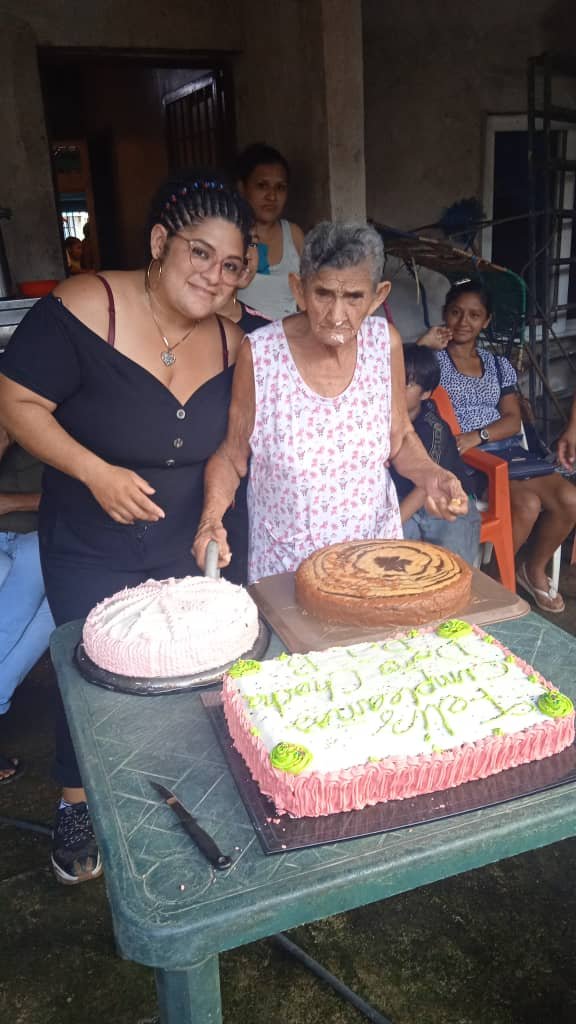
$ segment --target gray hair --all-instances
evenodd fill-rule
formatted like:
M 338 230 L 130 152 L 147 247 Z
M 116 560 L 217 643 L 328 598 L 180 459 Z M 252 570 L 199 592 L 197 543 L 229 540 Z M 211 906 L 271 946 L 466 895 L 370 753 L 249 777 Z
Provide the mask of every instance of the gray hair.
M 325 268 L 346 269 L 367 262 L 371 265 L 373 283 L 376 288 L 383 276 L 384 250 L 382 239 L 374 228 L 365 224 L 333 222 L 324 221 L 318 224 L 306 234 L 300 264 L 300 275 L 303 280 L 310 278 Z

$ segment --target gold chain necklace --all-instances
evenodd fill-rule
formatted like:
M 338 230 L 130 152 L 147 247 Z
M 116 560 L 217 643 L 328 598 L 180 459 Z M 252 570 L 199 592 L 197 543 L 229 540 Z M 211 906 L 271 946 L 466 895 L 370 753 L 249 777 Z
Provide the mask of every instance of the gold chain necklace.
M 149 311 L 165 346 L 165 351 L 161 352 L 160 357 L 163 363 L 166 367 L 170 367 L 174 365 L 176 358 L 174 354 L 174 350 L 187 339 L 192 332 L 198 327 L 199 321 L 195 320 L 192 325 L 178 342 L 171 344 L 163 332 L 160 323 L 155 314 L 152 308 L 149 290 L 146 288 L 146 296 L 148 301 Z

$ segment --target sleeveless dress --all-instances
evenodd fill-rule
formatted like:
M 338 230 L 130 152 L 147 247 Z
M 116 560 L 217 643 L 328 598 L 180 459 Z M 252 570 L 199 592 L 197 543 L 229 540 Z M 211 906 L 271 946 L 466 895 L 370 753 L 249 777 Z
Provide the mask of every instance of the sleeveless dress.
M 357 363 L 352 380 L 344 392 L 337 397 L 325 398 L 310 389 L 301 377 L 291 353 L 281 320 L 249 335 L 254 368 L 256 399 L 256 418 L 250 444 L 252 453 L 248 494 L 249 530 L 249 581 L 287 571 L 295 571 L 302 560 L 320 547 L 342 541 L 403 537 L 396 491 L 386 464 L 390 453 L 391 405 L 390 342 L 387 322 L 381 318 L 366 318 L 358 335 Z
M 282 235 L 282 258 L 279 264 L 270 266 L 267 274 L 257 273 L 250 285 L 239 291 L 238 296 L 246 304 L 272 320 L 281 319 L 297 311 L 296 303 L 292 295 L 288 281 L 288 273 L 299 273 L 300 257 L 294 244 L 289 222 L 281 219 Z

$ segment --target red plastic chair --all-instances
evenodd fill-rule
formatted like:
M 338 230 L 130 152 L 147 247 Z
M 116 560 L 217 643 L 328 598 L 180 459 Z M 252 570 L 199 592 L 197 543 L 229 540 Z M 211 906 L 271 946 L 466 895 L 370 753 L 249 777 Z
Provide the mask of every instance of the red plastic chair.
M 501 582 L 509 591 L 516 592 L 516 582 L 508 471 L 507 463 L 493 454 L 475 449 L 470 449 L 463 456 L 463 460 L 472 467 L 484 473 L 488 479 L 488 509 L 481 511 L 481 521 L 480 542 L 493 544 Z M 439 385 L 434 391 L 431 396 L 435 403 L 439 414 L 449 425 L 454 435 L 462 433 L 449 396 L 445 389 Z

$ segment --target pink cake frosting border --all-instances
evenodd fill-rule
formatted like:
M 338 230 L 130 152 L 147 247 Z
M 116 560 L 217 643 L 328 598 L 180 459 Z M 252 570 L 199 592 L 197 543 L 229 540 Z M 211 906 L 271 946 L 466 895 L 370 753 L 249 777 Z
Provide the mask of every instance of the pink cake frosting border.
M 224 680 L 222 695 L 225 716 L 234 745 L 243 758 L 262 793 L 272 799 L 279 814 L 287 812 L 294 817 L 319 816 L 359 809 L 385 801 L 404 799 L 455 787 L 466 782 L 482 779 L 512 767 L 546 758 L 560 752 L 574 741 L 575 713 L 543 722 L 516 733 L 499 736 L 488 736 L 479 741 L 436 753 L 401 758 L 391 757 L 334 772 L 321 773 L 310 771 L 294 776 L 271 766 L 269 753 L 260 738 L 251 733 L 251 721 L 245 709 L 245 703 L 233 680 L 227 675 Z M 491 639 L 506 655 L 514 657 L 519 667 L 536 676 L 541 684 L 549 690 L 558 689 L 536 670 L 514 654 L 497 639 Z M 474 625 L 472 630 L 481 637 L 489 635 Z M 404 631 L 394 634 L 394 638 L 406 635 Z M 434 626 L 421 632 L 432 632 Z

